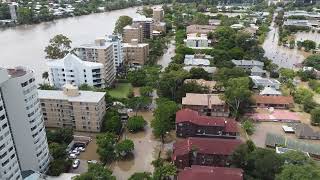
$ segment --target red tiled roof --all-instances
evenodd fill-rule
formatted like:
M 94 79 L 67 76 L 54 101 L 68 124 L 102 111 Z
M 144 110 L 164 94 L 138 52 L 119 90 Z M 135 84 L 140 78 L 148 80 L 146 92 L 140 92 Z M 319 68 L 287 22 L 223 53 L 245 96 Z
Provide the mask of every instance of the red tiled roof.
M 225 127 L 225 132 L 239 132 L 237 124 L 235 120 L 231 118 L 219 117 L 200 116 L 198 112 L 190 109 L 182 109 L 176 113 L 176 123 L 188 122 L 201 126 L 218 126 Z
M 227 155 L 231 155 L 236 148 L 242 143 L 242 141 L 238 139 L 228 139 L 208 138 L 199 138 L 191 137 L 181 141 L 177 141 L 173 146 L 174 154 L 173 152 L 173 157 L 175 160 L 175 157 L 187 154 L 194 148 L 196 148 L 197 152 L 203 154 L 210 154 Z
M 255 103 L 260 104 L 293 104 L 294 102 L 292 96 L 268 96 L 254 95 L 253 98 L 255 102 Z
M 202 180 L 243 180 L 243 170 L 238 168 L 234 168 L 216 167 L 204 166 L 192 165 L 191 168 L 189 167 L 186 168 L 182 171 L 178 173 L 178 177 L 177 180 L 197 180 L 195 179 Z

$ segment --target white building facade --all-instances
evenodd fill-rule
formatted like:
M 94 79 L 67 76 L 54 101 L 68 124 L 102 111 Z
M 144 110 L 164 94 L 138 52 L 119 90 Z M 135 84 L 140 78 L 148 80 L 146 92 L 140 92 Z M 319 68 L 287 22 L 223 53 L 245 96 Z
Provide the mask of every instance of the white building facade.
M 61 89 L 65 84 L 70 84 L 74 85 L 79 86 L 83 84 L 87 84 L 91 86 L 104 88 L 105 86 L 104 72 L 103 64 L 99 63 L 84 61 L 79 58 L 75 55 L 70 53 L 62 59 L 56 60 L 51 60 L 46 63 L 49 68 L 49 78 L 50 84 L 56 87 Z
M 184 40 L 186 46 L 190 48 L 197 49 L 208 49 L 209 47 L 209 41 L 206 34 L 188 34 L 187 37 L 188 38 Z
M 113 47 L 113 54 L 115 67 L 118 68 L 122 66 L 123 62 L 123 46 L 121 41 L 122 41 L 120 37 L 116 35 L 109 35 L 107 38 L 107 42 L 112 43 Z
M 2 163 L 0 169 L 1 172 L 0 179 L 22 179 L 21 175 L 21 171 L 30 170 L 41 172 L 46 172 L 50 161 L 50 157 L 44 124 L 42 118 L 41 110 L 33 71 L 20 68 L 15 69 L 0 69 L 0 75 L 1 109 L 0 114 L 2 114 L 0 119 L 4 119 L 1 122 L 1 130 L 0 135 L 4 133 L 3 139 L 0 142 L 5 141 L 7 142 L 1 145 L 0 146 L 0 162 Z M 8 168 L 8 171 L 2 171 L 2 168 Z M 3 111 L 5 111 L 5 118 L 3 115 Z M 5 157 L 10 156 L 10 159 Z M 18 166 L 16 162 L 20 163 Z M 4 178 L 7 176 L 11 178 Z M 13 142 L 14 148 L 12 145 Z

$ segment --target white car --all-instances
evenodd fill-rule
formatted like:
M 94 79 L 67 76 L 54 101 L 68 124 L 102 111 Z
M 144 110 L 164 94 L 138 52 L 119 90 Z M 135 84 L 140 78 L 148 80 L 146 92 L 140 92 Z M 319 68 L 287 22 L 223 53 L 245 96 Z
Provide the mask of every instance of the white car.
M 78 147 L 78 150 L 82 152 L 86 151 L 85 150 L 85 148 L 83 147 Z
M 76 159 L 77 157 L 77 155 L 76 154 L 70 153 L 69 156 L 70 159 Z
M 72 165 L 73 168 L 75 169 L 79 167 L 80 161 L 81 160 L 78 159 L 74 160 L 74 161 Z
M 73 150 L 72 153 L 78 155 L 80 154 L 80 152 L 77 148 Z

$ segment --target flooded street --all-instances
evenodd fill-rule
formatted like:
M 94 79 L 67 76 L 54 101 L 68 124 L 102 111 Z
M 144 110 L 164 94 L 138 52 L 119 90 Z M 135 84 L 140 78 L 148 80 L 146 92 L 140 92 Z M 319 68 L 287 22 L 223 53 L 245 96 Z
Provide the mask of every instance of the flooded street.
M 320 32 L 319 34 L 316 30 L 315 32 L 309 31 L 311 32 L 297 32 L 295 35 L 295 40 L 298 41 L 310 40 L 315 41 L 318 45 L 320 42 Z
M 265 41 L 262 46 L 265 51 L 265 56 L 272 60 L 275 64 L 279 65 L 279 67 L 290 68 L 294 68 L 294 65 L 297 64 L 301 63 L 305 58 L 304 54 L 303 52 L 296 49 L 290 49 L 282 46 L 278 46 L 278 41 L 279 37 L 278 33 L 278 29 L 275 25 L 273 21 L 270 27 L 269 26 L 270 30 Z
M 149 172 L 153 172 L 153 167 L 151 163 L 158 155 L 159 150 L 161 146 L 161 143 L 155 139 L 154 139 L 150 125 L 151 120 L 153 119 L 153 115 L 151 111 L 146 112 L 138 112 L 138 115 L 144 116 L 144 118 L 149 124 L 145 127 L 145 131 L 133 134 L 128 132 L 123 135 L 122 139 L 131 139 L 134 143 L 135 147 L 134 154 L 134 158 L 130 160 L 119 161 L 112 163 L 110 168 L 112 169 L 114 175 L 116 176 L 117 180 L 127 180 L 133 173 L 138 172 L 142 172 L 146 171 Z
M 162 66 L 163 70 L 168 66 L 171 61 L 171 59 L 174 55 L 175 57 L 175 41 L 173 40 L 171 40 L 169 46 L 168 44 L 168 49 L 166 50 L 164 54 L 159 60 L 157 63 L 157 64 Z

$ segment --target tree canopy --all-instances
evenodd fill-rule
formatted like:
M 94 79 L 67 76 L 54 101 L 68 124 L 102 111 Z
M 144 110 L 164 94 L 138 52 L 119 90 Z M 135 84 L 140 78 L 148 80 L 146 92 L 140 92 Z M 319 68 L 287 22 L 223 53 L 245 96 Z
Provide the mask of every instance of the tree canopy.
M 124 15 L 122 16 L 120 16 L 116 22 L 114 30 L 115 35 L 116 34 L 122 34 L 123 32 L 123 28 L 128 25 L 131 25 L 132 23 L 132 18 L 128 16 Z
M 60 59 L 64 57 L 64 56 L 68 54 L 71 48 L 71 44 L 72 42 L 69 38 L 62 34 L 59 34 L 50 39 L 49 44 L 45 49 L 47 59 Z

